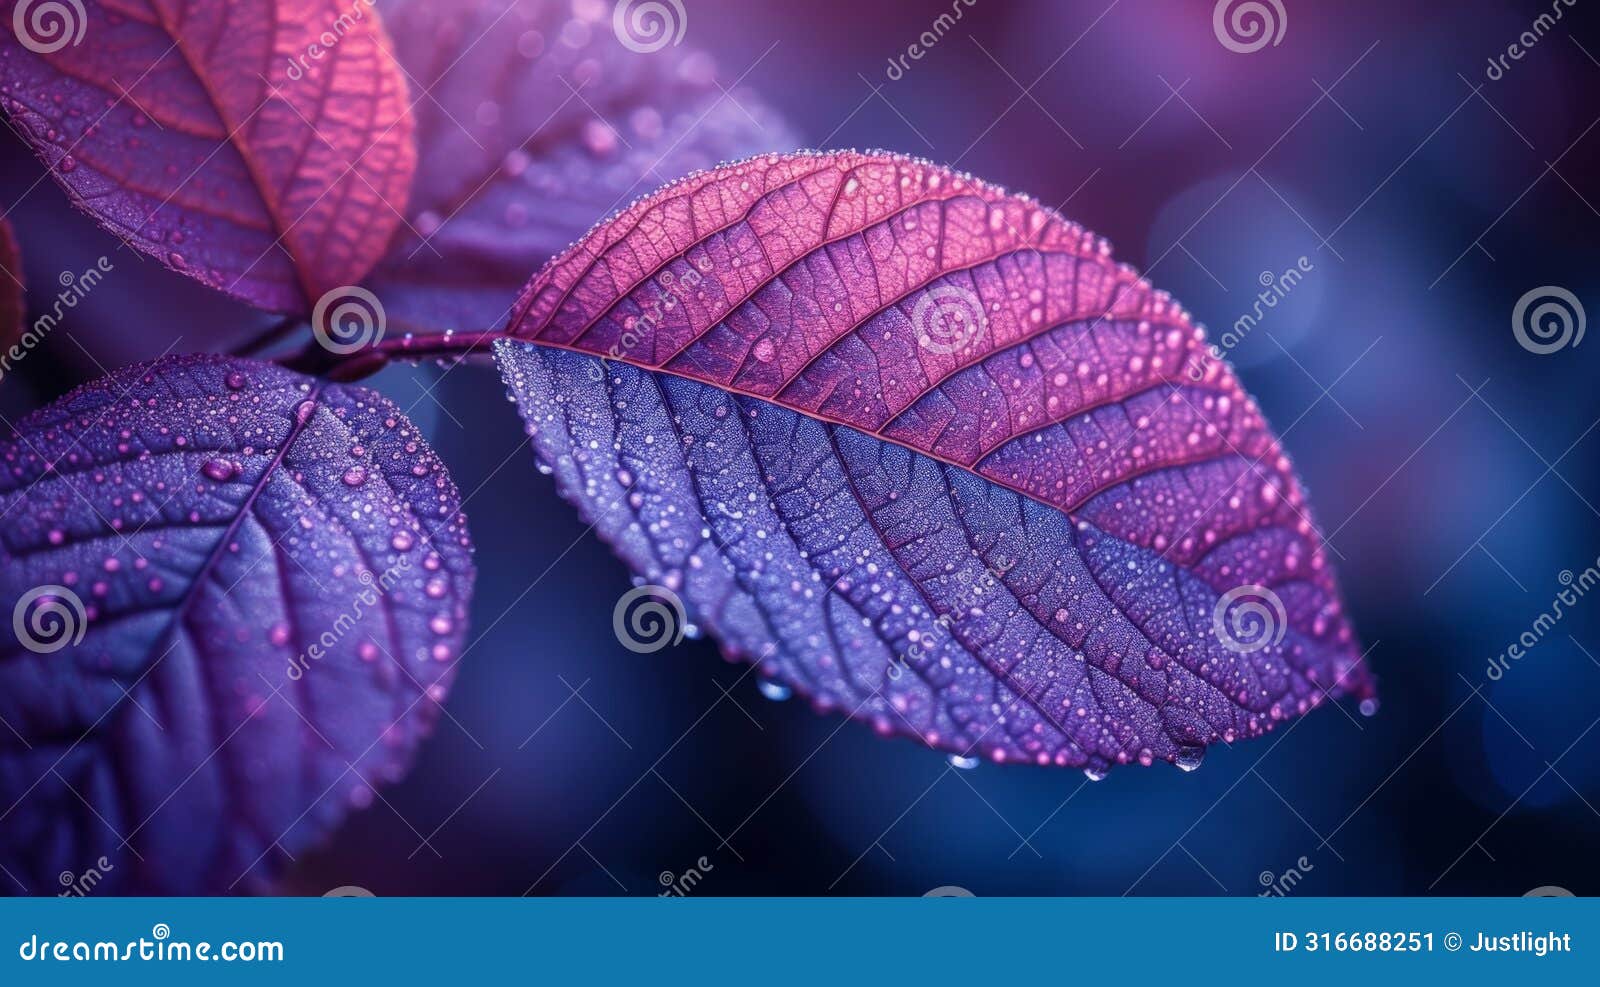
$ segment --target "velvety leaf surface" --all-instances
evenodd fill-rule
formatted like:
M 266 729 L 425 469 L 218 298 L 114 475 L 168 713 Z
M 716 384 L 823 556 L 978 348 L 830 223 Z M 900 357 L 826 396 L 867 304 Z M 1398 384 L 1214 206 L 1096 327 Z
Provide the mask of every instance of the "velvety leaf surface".
M 12 345 L 22 332 L 25 316 L 25 294 L 20 250 L 11 223 L 0 217 L 0 350 Z
M 8 30 L 0 46 L 0 103 L 76 202 L 137 249 L 234 296 L 272 310 L 305 313 L 326 290 L 359 281 L 378 260 L 404 213 L 416 156 L 405 85 L 375 11 L 367 3 L 346 0 L 82 0 L 83 18 L 66 4 L 65 30 L 81 29 L 80 41 L 35 32 L 29 44 Z M 19 0 L 3 0 L 0 17 L 11 25 Z
M 682 589 L 693 614 L 735 655 L 747 658 L 820 701 L 946 749 L 1092 768 L 1136 758 L 1187 761 L 1202 744 L 1257 734 L 1333 694 L 1375 695 L 1291 463 L 1228 365 L 1205 354 L 1203 332 L 1174 301 L 1111 259 L 1108 243 L 1029 200 L 919 160 L 847 153 L 764 157 L 676 182 L 604 223 L 528 285 L 511 331 L 542 346 L 526 352 L 502 346 L 501 363 L 544 462 L 640 574 Z M 1232 609 L 1243 587 L 1266 587 L 1283 611 Z M 605 356 L 654 372 L 576 365 L 546 348 Z M 1260 643 L 1229 637 L 1263 615 L 1272 626 Z
M 737 157 L 795 147 L 797 142 L 780 119 L 748 90 L 723 95 L 712 60 L 687 45 L 643 54 L 624 47 L 613 31 L 610 4 L 576 4 L 560 0 L 387 0 L 381 4 L 401 64 L 411 79 L 422 157 L 411 199 L 410 220 L 370 282 L 395 326 L 416 331 L 479 330 L 502 326 L 527 276 L 583 234 L 598 218 L 669 180 Z
M 88 385 L 26 419 L 0 449 L 0 597 L 10 618 L 0 623 L 0 858 L 8 892 L 54 893 L 59 875 L 111 864 L 99 892 L 220 893 L 260 887 L 286 855 L 298 854 L 402 771 L 434 719 L 460 650 L 474 570 L 456 488 L 416 430 L 385 398 L 362 388 L 324 384 L 263 363 L 190 355 L 132 367 Z

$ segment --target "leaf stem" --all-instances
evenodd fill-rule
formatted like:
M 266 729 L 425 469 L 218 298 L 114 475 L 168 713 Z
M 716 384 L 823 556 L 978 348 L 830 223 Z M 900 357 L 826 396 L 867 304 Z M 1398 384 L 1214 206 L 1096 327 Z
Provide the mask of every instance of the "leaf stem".
M 504 328 L 471 332 L 450 332 L 406 335 L 382 340 L 351 353 L 333 353 L 314 340 L 298 353 L 281 361 L 282 365 L 299 372 L 325 376 L 337 381 L 352 381 L 367 377 L 396 360 L 409 361 L 451 357 L 461 359 L 484 352 L 495 339 L 514 338 Z
M 252 357 L 288 335 L 294 330 L 307 324 L 301 316 L 290 315 L 270 325 L 254 336 L 232 349 L 229 355 L 237 357 Z

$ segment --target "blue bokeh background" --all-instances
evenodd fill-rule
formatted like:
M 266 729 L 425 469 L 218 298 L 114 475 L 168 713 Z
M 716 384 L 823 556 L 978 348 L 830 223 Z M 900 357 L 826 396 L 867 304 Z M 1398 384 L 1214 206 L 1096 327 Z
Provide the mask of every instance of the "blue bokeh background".
M 1252 309 L 1261 274 L 1309 263 L 1305 279 L 1230 355 L 1299 464 L 1384 696 L 1377 716 L 1327 707 L 1264 738 L 1210 751 L 1202 770 L 1120 768 L 1099 784 L 1069 771 L 988 765 L 957 773 L 940 756 L 791 702 L 769 702 L 705 640 L 646 656 L 623 650 L 611 632 L 611 610 L 628 576 L 537 472 L 492 370 L 387 370 L 376 382 L 426 426 L 469 500 L 481 574 L 471 642 L 441 725 L 410 776 L 294 868 L 283 888 L 296 894 L 355 884 L 382 894 L 655 894 L 659 875 L 710 863 L 696 894 L 917 894 L 948 884 L 985 894 L 1249 895 L 1296 867 L 1299 894 L 1520 894 L 1543 884 L 1599 893 L 1600 593 L 1582 601 L 1496 682 L 1486 667 L 1552 604 L 1562 571 L 1581 572 L 1600 556 L 1600 338 L 1541 357 L 1518 346 L 1510 314 L 1525 291 L 1560 285 L 1600 314 L 1600 17 L 1579 2 L 1496 81 L 1485 70 L 1551 4 L 1502 1 L 1309 3 L 1290 0 L 1282 43 L 1243 55 L 1218 43 L 1209 0 L 978 0 L 894 81 L 885 71 L 951 3 L 687 1 L 688 41 L 714 54 L 724 78 L 763 93 L 815 146 L 888 148 L 925 156 L 1029 193 L 1111 238 L 1118 251 L 1218 331 Z M 64 334 L 0 392 L 6 418 L 107 367 L 177 349 L 207 348 L 261 320 L 123 250 L 132 277 L 110 279 L 74 316 L 118 328 L 86 348 Z M 50 195 L 30 194 L 15 212 L 33 282 L 84 267 L 116 245 Z M 37 164 L 9 148 L 1 174 L 14 192 L 38 177 Z

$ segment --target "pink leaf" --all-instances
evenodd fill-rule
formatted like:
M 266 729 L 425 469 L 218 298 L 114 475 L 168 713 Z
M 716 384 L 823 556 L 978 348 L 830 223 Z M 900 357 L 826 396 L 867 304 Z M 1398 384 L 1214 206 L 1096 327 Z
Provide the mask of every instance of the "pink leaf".
M 1203 331 L 1173 299 L 1112 258 L 1109 243 L 1029 199 L 909 157 L 844 152 L 761 157 L 676 181 L 607 220 L 527 286 L 509 331 L 533 344 L 616 360 L 652 372 L 647 380 L 499 351 L 503 370 L 547 464 L 572 479 L 563 487 L 646 579 L 688 588 L 695 615 L 734 655 L 757 661 L 818 701 L 949 750 L 1101 768 L 1134 757 L 1187 761 L 1192 746 L 1254 735 L 1335 695 L 1376 695 L 1292 464 L 1230 367 L 1207 350 Z M 914 669 L 932 692 L 908 694 L 873 651 Z M 958 650 L 931 665 L 920 641 L 949 631 Z M 761 648 L 758 614 L 797 631 Z M 764 525 L 750 554 L 747 521 L 769 511 L 783 535 Z M 797 572 L 767 594 L 763 581 L 781 558 Z M 874 535 L 833 562 L 821 554 L 867 531 Z M 610 489 L 606 456 L 637 482 Z M 1040 719 L 1020 735 L 1015 705 L 1030 706 Z M 744 421 L 749 436 L 719 434 L 717 419 Z M 979 570 L 954 590 L 948 583 L 981 556 Z M 630 443 L 629 434 L 653 436 L 653 451 Z M 711 532 L 711 547 L 694 548 L 693 532 Z M 683 462 L 651 465 L 676 450 Z
M 367 284 L 379 295 L 395 327 L 420 333 L 479 330 L 503 324 L 526 277 L 583 234 L 598 218 L 671 179 L 733 159 L 796 146 L 795 138 L 775 113 L 749 91 L 726 92 L 708 55 L 685 46 L 643 54 L 618 40 L 608 6 L 556 0 L 385 0 L 382 6 L 400 63 L 415 91 L 418 143 L 427 150 L 418 168 L 407 225 Z
M 35 5 L 4 0 L 0 18 L 19 29 L 0 46 L 0 102 L 75 201 L 106 228 L 140 251 L 229 294 L 268 309 L 304 313 L 329 289 L 359 281 L 378 260 L 402 217 L 416 158 L 405 86 L 376 12 L 366 3 L 343 0 L 199 0 L 95 0 L 56 6 L 53 22 Z

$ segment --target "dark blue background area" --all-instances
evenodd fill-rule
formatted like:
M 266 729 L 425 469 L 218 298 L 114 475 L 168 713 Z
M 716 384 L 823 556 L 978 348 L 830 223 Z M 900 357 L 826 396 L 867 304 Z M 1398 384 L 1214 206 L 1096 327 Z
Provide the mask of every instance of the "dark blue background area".
M 481 570 L 471 640 L 439 728 L 410 775 L 294 869 L 284 890 L 315 894 L 345 884 L 391 894 L 655 894 L 659 875 L 710 863 L 696 894 L 917 894 L 947 884 L 986 894 L 1254 894 L 1291 867 L 1302 873 L 1295 893 L 1519 895 L 1542 884 L 1600 893 L 1600 728 L 1600 589 L 1581 601 L 1496 682 L 1486 668 L 1552 605 L 1564 570 L 1578 574 L 1600 558 L 1600 328 L 1579 346 L 1535 356 L 1512 335 L 1512 307 L 1530 289 L 1561 285 L 1600 317 L 1600 17 L 1582 0 L 1496 81 L 1484 72 L 1550 3 L 1318 3 L 1290 0 L 1282 44 L 1239 55 L 1217 42 L 1208 0 L 979 0 L 895 81 L 885 68 L 952 6 L 946 1 L 875 3 L 688 0 L 687 42 L 711 51 L 724 77 L 763 93 L 814 146 L 887 148 L 932 158 L 1032 195 L 1097 231 L 1218 334 L 1252 309 L 1262 274 L 1308 263 L 1304 280 L 1229 353 L 1305 478 L 1384 700 L 1377 716 L 1327 706 L 1262 738 L 1211 750 L 1200 770 L 1124 767 L 1097 784 L 1072 771 L 1006 766 L 956 772 L 939 755 L 790 701 L 770 702 L 706 640 L 643 656 L 619 646 L 610 619 L 629 576 L 537 471 L 499 381 L 484 367 L 389 369 L 375 383 L 426 426 L 466 497 Z M 74 315 L 73 328 L 0 388 L 6 417 L 106 368 L 163 352 L 224 346 L 269 321 L 120 250 L 118 271 Z M 47 183 L 16 210 L 32 284 L 87 266 L 118 246 L 58 201 Z M 8 190 L 28 187 L 39 167 L 13 149 L 2 167 Z

